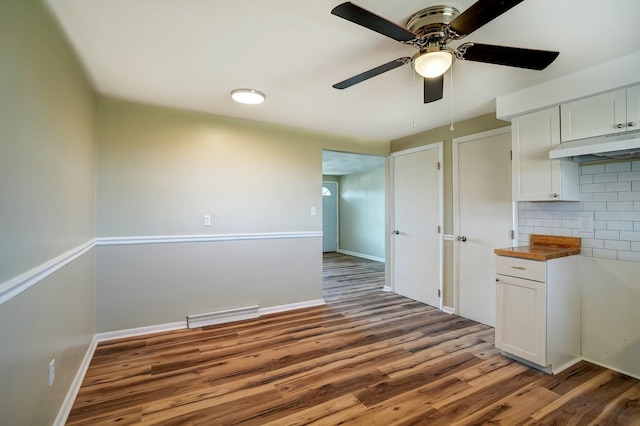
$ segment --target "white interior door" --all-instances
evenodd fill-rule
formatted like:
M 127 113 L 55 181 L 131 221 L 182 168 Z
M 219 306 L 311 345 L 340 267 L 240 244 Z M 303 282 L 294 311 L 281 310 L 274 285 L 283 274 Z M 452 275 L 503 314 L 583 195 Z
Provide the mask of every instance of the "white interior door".
M 338 214 L 338 182 L 323 182 L 322 205 L 323 245 L 323 252 L 333 252 L 337 251 Z
M 496 298 L 495 277 L 495 248 L 512 246 L 513 212 L 513 204 L 511 198 L 511 169 L 510 158 L 511 142 L 510 129 L 508 127 L 463 138 L 458 138 L 453 141 L 454 212 L 455 259 L 454 282 L 456 290 L 456 313 L 462 316 L 495 327 L 495 304 Z
M 442 171 L 440 167 L 442 160 L 442 142 L 417 149 L 393 154 L 391 158 L 393 202 L 392 216 L 393 232 L 391 245 L 392 251 L 392 279 L 393 289 L 396 293 L 441 309 L 442 266 L 441 268 L 442 248 L 440 233 L 442 222 Z

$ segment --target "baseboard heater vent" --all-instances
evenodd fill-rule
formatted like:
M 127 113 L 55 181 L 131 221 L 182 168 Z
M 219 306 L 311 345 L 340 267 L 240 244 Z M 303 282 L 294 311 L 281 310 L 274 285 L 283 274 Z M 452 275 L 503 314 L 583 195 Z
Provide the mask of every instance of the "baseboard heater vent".
M 243 307 L 220 311 L 200 314 L 190 315 L 187 318 L 187 323 L 189 329 L 231 322 L 249 319 L 258 318 L 260 315 L 259 310 L 259 306 L 255 306 Z

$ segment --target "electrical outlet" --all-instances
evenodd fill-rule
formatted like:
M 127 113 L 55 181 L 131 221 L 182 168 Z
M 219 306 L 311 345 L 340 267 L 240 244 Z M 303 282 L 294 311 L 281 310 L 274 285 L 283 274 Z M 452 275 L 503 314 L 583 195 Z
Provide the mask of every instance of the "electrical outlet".
M 593 232 L 593 218 L 590 216 L 582 216 L 580 217 L 579 218 L 579 231 L 582 232 Z
M 52 386 L 55 379 L 55 359 L 52 359 L 49 364 L 48 367 L 48 387 Z

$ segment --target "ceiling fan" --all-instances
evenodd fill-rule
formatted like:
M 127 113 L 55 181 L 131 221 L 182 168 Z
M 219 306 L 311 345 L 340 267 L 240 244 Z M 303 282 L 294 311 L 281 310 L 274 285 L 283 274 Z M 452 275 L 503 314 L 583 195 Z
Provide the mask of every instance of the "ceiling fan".
M 406 64 L 411 63 L 415 71 L 424 78 L 424 103 L 436 101 L 443 98 L 443 75 L 450 67 L 454 59 L 474 61 L 537 70 L 543 70 L 555 60 L 560 52 L 491 45 L 467 42 L 454 49 L 447 45 L 452 41 L 461 39 L 525 0 L 479 0 L 462 13 L 453 7 L 440 5 L 422 9 L 411 16 L 405 28 L 350 2 L 341 3 L 331 11 L 332 14 L 389 37 L 404 44 L 412 45 L 420 51 L 412 57 L 402 57 L 332 85 L 337 89 L 344 89 Z

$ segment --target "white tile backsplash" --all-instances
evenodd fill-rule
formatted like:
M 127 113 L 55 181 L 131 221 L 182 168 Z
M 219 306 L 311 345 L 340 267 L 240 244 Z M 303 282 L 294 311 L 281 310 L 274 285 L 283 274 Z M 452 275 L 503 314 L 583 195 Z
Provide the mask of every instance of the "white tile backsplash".
M 620 162 L 618 163 L 611 163 L 605 164 L 605 171 L 606 173 L 617 172 L 626 172 L 631 171 L 631 162 Z
M 581 169 L 581 175 L 586 175 L 600 173 L 604 173 L 605 169 L 604 164 L 600 164 L 596 165 L 590 165 L 582 166 Z
M 605 174 L 587 175 L 587 176 L 591 177 L 594 184 L 595 183 L 606 183 L 617 182 L 617 177 L 618 176 L 613 173 L 603 173 Z
M 631 191 L 632 184 L 631 180 L 627 182 L 611 182 L 606 184 L 605 186 L 607 191 L 611 192 L 630 191 Z M 617 175 L 617 173 L 611 173 L 611 175 Z
M 607 202 L 606 205 L 606 210 L 613 211 L 634 211 L 634 203 L 629 201 L 621 201 L 617 202 Z
M 603 164 L 586 165 L 580 166 L 580 202 L 518 202 L 518 236 L 521 244 L 528 244 L 530 233 L 564 236 L 573 236 L 582 238 L 581 256 L 640 262 L 640 161 L 629 161 Z M 579 232 L 579 217 L 593 217 L 593 232 Z
M 581 192 L 593 192 L 591 193 L 600 192 L 604 192 L 606 187 L 604 183 L 595 183 L 591 184 L 582 184 L 581 187 Z
M 619 173 L 618 176 L 618 180 L 621 181 L 640 181 L 640 171 L 633 171 L 631 172 Z
M 629 192 L 619 192 L 618 197 L 619 201 L 640 201 L 640 191 L 633 191 Z

